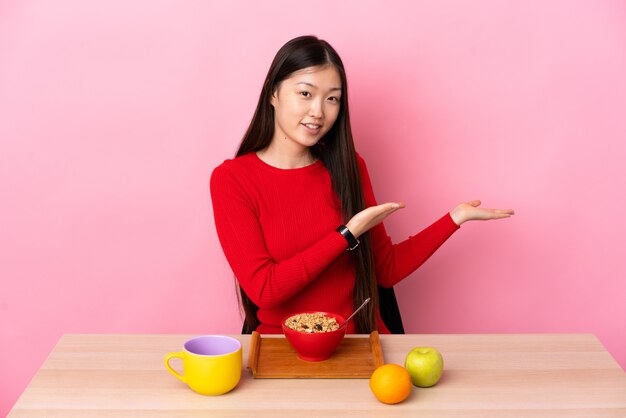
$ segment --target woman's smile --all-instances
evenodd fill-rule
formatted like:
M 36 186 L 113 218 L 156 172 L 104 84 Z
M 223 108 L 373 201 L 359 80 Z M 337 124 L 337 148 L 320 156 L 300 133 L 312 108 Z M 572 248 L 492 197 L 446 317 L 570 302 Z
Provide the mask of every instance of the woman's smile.
M 306 131 L 312 135 L 318 135 L 320 132 L 323 125 L 311 123 L 302 123 L 301 125 L 305 127 Z

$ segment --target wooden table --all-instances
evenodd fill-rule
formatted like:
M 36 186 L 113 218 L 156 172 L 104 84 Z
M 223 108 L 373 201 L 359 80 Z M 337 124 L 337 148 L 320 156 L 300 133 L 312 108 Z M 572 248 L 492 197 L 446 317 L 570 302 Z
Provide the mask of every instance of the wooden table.
M 431 388 L 414 388 L 409 398 L 401 404 L 387 405 L 378 402 L 370 391 L 367 379 L 253 379 L 246 367 L 250 336 L 235 335 L 243 344 L 244 371 L 237 389 L 223 396 L 207 397 L 194 393 L 165 369 L 163 359 L 166 352 L 179 351 L 190 335 L 64 335 L 10 412 L 9 417 L 278 417 L 396 417 L 545 417 L 626 418 L 626 374 L 593 335 L 563 334 L 517 334 L 513 335 L 381 335 L 381 341 L 386 362 L 403 364 L 406 353 L 415 346 L 437 347 L 445 358 L 445 372 L 439 384 Z

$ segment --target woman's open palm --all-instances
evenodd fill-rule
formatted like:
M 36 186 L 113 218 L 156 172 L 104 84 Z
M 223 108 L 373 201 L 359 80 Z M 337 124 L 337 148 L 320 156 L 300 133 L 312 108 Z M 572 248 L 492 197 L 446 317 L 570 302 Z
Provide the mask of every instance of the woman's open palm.
M 389 202 L 379 205 L 370 207 L 363 210 L 354 215 L 346 225 L 346 226 L 354 236 L 358 238 L 361 235 L 384 220 L 387 217 L 398 210 L 405 207 L 405 204 L 401 202 Z
M 506 218 L 512 216 L 515 212 L 511 209 L 488 209 L 479 207 L 482 201 L 478 200 L 472 200 L 472 201 L 460 203 L 457 207 L 450 212 L 452 219 L 459 225 L 470 220 L 486 220 Z

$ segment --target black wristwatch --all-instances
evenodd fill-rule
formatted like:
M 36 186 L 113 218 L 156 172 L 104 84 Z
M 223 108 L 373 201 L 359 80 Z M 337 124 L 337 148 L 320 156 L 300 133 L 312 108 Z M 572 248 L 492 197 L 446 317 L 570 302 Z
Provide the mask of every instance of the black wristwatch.
M 351 251 L 355 249 L 359 246 L 359 241 L 350 231 L 345 225 L 341 225 L 335 230 L 338 232 L 347 240 L 348 244 L 348 249 L 346 250 Z

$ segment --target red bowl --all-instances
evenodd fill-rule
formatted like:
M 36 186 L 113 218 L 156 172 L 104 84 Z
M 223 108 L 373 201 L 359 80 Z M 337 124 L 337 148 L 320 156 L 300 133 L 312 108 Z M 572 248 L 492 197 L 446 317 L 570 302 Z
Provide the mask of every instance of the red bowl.
M 307 311 L 292 314 L 284 318 L 282 322 L 282 327 L 284 335 L 296 352 L 298 357 L 303 360 L 310 361 L 321 361 L 330 358 L 343 339 L 345 335 L 346 328 L 344 327 L 337 330 L 328 332 L 308 333 L 297 331 L 286 326 L 285 321 L 290 317 L 299 314 L 304 314 L 321 313 L 328 317 L 335 318 L 340 325 L 345 321 L 344 317 L 333 313 L 317 311 Z

